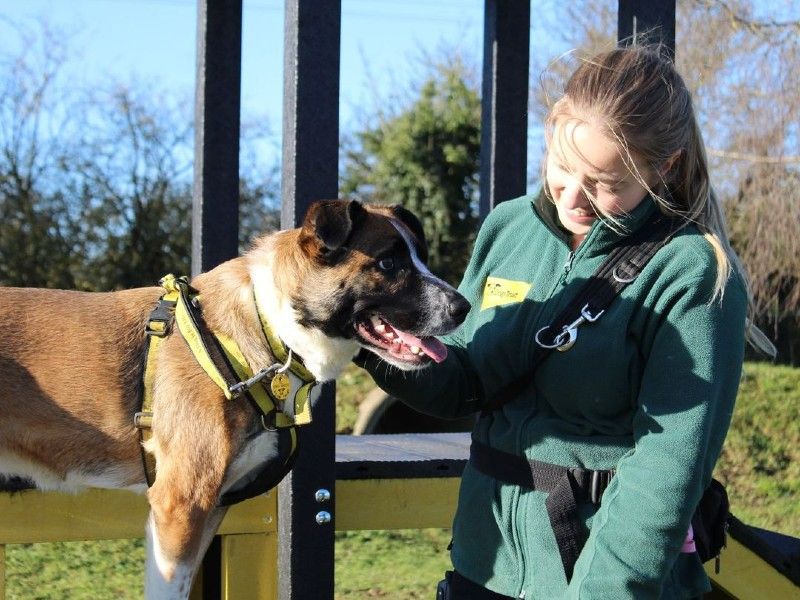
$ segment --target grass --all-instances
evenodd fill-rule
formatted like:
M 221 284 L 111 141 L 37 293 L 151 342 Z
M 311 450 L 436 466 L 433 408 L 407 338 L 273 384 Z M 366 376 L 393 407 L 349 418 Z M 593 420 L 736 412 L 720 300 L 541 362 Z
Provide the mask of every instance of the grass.
M 746 523 L 800 537 L 800 511 L 797 500 L 800 495 L 800 369 L 759 363 L 747 363 L 745 369 L 731 427 L 715 473 L 718 479 L 727 485 L 733 513 Z
M 450 565 L 447 547 L 450 541 L 450 531 L 438 529 L 420 530 L 380 531 L 359 531 L 337 532 L 336 537 L 335 600 L 365 600 L 377 598 L 384 598 L 408 600 L 429 599 L 435 595 L 436 584 Z
M 796 500 L 800 494 L 800 369 L 748 362 L 745 369 L 733 422 L 715 475 L 727 485 L 734 514 L 746 523 L 800 537 L 800 514 Z M 142 568 L 144 557 L 142 540 L 115 540 L 99 542 L 77 542 L 6 546 L 7 598 L 17 600 L 44 600 L 113 598 L 117 600 L 142 598 Z M 336 600 L 365 600 L 379 598 L 413 600 L 433 597 L 436 583 L 450 563 L 446 548 L 450 538 L 449 530 L 410 530 L 406 531 L 363 531 L 339 532 L 336 536 Z M 355 422 L 359 404 L 374 385 L 364 371 L 353 367 L 344 373 L 337 385 L 337 432 L 350 433 Z
M 143 594 L 144 539 L 131 540 L 106 540 L 98 542 L 73 542 L 9 545 L 6 549 L 6 599 L 11 600 L 56 600 L 141 599 Z
M 337 378 L 336 391 L 336 425 L 337 433 L 344 434 L 351 434 L 357 418 L 359 406 L 369 392 L 374 389 L 375 385 L 370 375 L 360 368 L 352 364 Z

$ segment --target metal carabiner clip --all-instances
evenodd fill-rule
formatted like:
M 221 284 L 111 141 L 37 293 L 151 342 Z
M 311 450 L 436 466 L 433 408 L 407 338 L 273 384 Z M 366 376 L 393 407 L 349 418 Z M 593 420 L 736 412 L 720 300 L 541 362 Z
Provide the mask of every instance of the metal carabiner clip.
M 565 325 L 562 330 L 554 339 L 552 344 L 547 344 L 539 339 L 541 333 L 548 329 L 551 326 L 546 326 L 537 331 L 535 339 L 539 346 L 546 349 L 555 349 L 560 352 L 564 352 L 570 349 L 574 344 L 577 338 L 578 328 L 582 324 L 587 322 L 591 323 L 596 321 L 605 311 L 601 310 L 595 314 L 592 314 L 589 309 L 589 305 L 587 302 L 581 310 L 581 315 L 574 321 L 568 325 Z
M 289 348 L 287 360 L 284 364 L 276 363 L 268 367 L 262 369 L 256 373 L 250 378 L 244 381 L 231 385 L 229 391 L 233 397 L 238 398 L 242 393 L 267 376 L 273 373 L 283 373 L 290 368 L 292 360 L 292 350 Z
M 549 325 L 538 330 L 535 336 L 536 343 L 541 347 L 547 349 L 556 349 L 560 351 L 568 349 L 574 342 L 578 332 L 574 329 L 569 329 L 566 325 L 559 334 L 554 337 L 552 345 L 540 340 L 540 335 L 551 327 Z M 568 346 L 565 349 L 564 346 Z

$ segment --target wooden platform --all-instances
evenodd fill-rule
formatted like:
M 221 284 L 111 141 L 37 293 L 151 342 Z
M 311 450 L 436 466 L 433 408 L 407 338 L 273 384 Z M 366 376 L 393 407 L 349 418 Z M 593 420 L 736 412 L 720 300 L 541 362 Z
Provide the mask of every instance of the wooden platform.
M 411 434 L 356 436 L 336 436 L 336 478 L 334 520 L 336 530 L 446 528 L 451 526 L 461 475 L 469 454 L 469 434 Z M 0 492 L 0 559 L 4 544 L 141 537 L 147 512 L 146 498 L 125 491 L 91 490 L 77 495 L 32 491 Z M 720 574 L 714 573 L 714 561 L 705 566 L 716 588 L 712 598 L 733 598 L 760 600 L 765 598 L 800 599 L 800 539 L 752 527 L 732 519 L 728 547 L 722 553 Z M 275 568 L 266 568 L 277 556 L 277 511 L 276 494 L 271 492 L 232 507 L 222 525 L 222 594 L 227 600 L 272 599 L 276 594 Z M 0 560 L 0 598 L 4 587 L 4 568 Z M 254 567 L 260 575 L 254 579 Z M 20 481 L 12 483 L 19 489 Z

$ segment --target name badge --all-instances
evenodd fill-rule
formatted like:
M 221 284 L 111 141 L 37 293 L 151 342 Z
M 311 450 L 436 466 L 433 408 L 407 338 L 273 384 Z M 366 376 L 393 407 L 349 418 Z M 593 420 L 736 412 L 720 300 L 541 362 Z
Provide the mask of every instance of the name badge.
M 481 308 L 483 310 L 494 307 L 523 302 L 526 297 L 533 284 L 527 282 L 508 280 L 500 278 L 489 276 L 484 287 Z

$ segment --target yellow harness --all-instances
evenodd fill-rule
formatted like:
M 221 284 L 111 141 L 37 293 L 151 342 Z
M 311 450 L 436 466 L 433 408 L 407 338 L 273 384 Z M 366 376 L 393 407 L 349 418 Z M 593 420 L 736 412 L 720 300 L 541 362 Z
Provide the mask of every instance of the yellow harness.
M 258 488 L 237 493 L 235 502 L 265 491 L 276 484 L 290 468 L 297 451 L 297 436 L 296 427 L 310 423 L 312 397 L 317 383 L 314 377 L 281 341 L 271 328 L 262 311 L 254 289 L 254 300 L 265 341 L 278 362 L 256 372 L 251 368 L 238 345 L 229 336 L 208 330 L 202 318 L 199 293 L 189 285 L 187 278 L 168 274 L 159 281 L 165 291 L 155 309 L 151 312 L 145 329 L 146 339 L 142 407 L 133 420 L 141 432 L 143 460 L 147 482 L 150 487 L 155 479 L 155 460 L 153 455 L 145 449 L 144 443 L 150 438 L 153 419 L 153 392 L 156 367 L 163 340 L 171 334 L 174 323 L 201 367 L 220 388 L 228 401 L 244 397 L 250 402 L 260 415 L 264 428 L 288 438 L 288 455 L 277 457 L 279 465 L 267 464 L 251 487 Z M 272 483 L 276 471 L 281 476 Z

